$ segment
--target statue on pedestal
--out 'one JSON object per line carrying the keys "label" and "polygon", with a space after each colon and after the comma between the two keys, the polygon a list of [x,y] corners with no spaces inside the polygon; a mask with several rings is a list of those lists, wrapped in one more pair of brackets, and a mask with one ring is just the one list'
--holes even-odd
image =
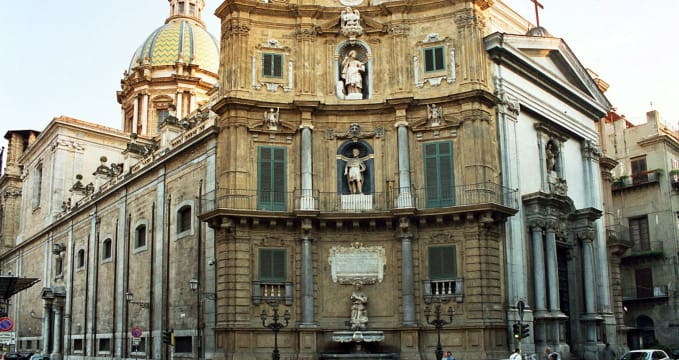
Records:
{"label": "statue on pedestal", "polygon": [[366,307],[367,306],[368,298],[366,294],[361,291],[361,283],[354,283],[354,289],[350,298],[352,302],[351,319],[351,330],[365,330],[368,319]]}

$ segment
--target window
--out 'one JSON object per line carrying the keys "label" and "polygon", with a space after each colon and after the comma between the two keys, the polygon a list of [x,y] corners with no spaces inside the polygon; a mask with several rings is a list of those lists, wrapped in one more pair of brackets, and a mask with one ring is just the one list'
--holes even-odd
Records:
{"label": "window", "polygon": [[449,280],[457,278],[457,271],[456,248],[453,244],[446,246],[437,246],[429,247],[428,251],[429,267],[429,278],[432,280]]}
{"label": "window", "polygon": [[285,192],[286,184],[286,149],[275,147],[259,147],[258,152],[258,209],[265,210],[284,211],[286,206],[285,201],[286,196]]}
{"label": "window", "polygon": [[192,226],[192,209],[190,205],[186,205],[179,209],[177,216],[177,232],[179,233],[190,230]]}
{"label": "window", "polygon": [[77,268],[80,269],[84,268],[85,264],[85,253],[84,249],[80,249],[78,252],[77,257]]}
{"label": "window", "polygon": [[110,352],[110,339],[108,338],[102,338],[104,339],[99,339],[99,343],[98,352]]}
{"label": "window", "polygon": [[180,14],[184,14],[185,9],[184,2],[179,2],[178,5],[178,13]]}
{"label": "window", "polygon": [[34,210],[40,206],[42,185],[43,171],[42,162],[35,168],[35,177],[34,175],[32,206]]}
{"label": "window", "polygon": [[265,53],[262,58],[263,60],[263,77],[275,77],[279,78],[283,76],[283,56],[280,54]]}
{"label": "window", "polygon": [[195,10],[196,9],[195,4],[191,3],[190,5],[189,3],[189,15],[194,16],[196,15]]}
{"label": "window", "polygon": [[82,352],[83,350],[83,340],[81,339],[74,339],[73,342],[73,351],[76,352]]}
{"label": "window", "polygon": [[110,260],[112,257],[112,241],[109,237],[109,239],[104,240],[102,248],[102,260]]}
{"label": "window", "polygon": [[649,231],[648,220],[647,216],[641,216],[643,217],[629,218],[629,224],[630,238],[633,243],[633,249],[639,251],[645,251],[650,250],[650,244]]}
{"label": "window", "polygon": [[653,284],[652,269],[648,268],[641,269],[636,269],[635,274],[636,292],[637,298],[648,298],[653,297]]}
{"label": "window", "polygon": [[56,278],[61,278],[63,275],[63,257],[61,254],[57,254],[59,255],[56,255],[55,268],[55,272]]}
{"label": "window", "polygon": [[454,193],[453,158],[451,142],[439,142],[424,144],[424,163],[425,197],[426,202],[425,206],[429,208],[450,206],[454,205],[455,198]]}
{"label": "window", "polygon": [[165,122],[169,115],[169,113],[168,109],[160,109],[158,110],[157,111],[157,122],[158,126],[159,126]]}
{"label": "window", "polygon": [[647,169],[646,158],[644,155],[643,157],[639,157],[631,159],[631,175],[634,181],[647,181],[648,179],[646,173]]}
{"label": "window", "polygon": [[259,249],[259,278],[261,281],[282,282],[286,280],[286,249]]}
{"label": "window", "polygon": [[141,224],[143,225],[138,225],[136,229],[135,230],[135,238],[134,247],[135,249],[145,247],[146,245],[146,225]]}
{"label": "window", "polygon": [[445,70],[444,47],[442,46],[436,46],[438,47],[424,48],[424,60],[425,72],[428,72]]}
{"label": "window", "polygon": [[182,337],[175,336],[174,339],[174,349],[175,353],[192,353],[193,349],[192,348],[192,337],[188,336],[180,336]]}

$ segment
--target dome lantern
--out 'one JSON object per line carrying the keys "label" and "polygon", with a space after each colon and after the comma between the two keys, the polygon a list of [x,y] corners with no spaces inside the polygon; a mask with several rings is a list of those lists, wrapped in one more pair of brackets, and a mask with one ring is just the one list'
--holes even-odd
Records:
{"label": "dome lantern", "polygon": [[179,18],[190,18],[204,26],[201,15],[204,8],[205,7],[204,0],[168,0],[170,7],[170,16],[166,19],[166,23],[167,23],[174,19]]}

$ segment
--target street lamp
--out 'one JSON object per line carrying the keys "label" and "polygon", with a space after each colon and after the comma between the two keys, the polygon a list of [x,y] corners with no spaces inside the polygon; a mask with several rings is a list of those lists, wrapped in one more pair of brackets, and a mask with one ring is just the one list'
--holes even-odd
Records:
{"label": "street lamp", "polygon": [[273,331],[274,335],[274,349],[272,353],[272,360],[280,360],[280,355],[277,340],[277,335],[280,330],[285,327],[288,326],[291,316],[287,308],[285,311],[283,317],[285,321],[285,324],[279,322],[278,307],[278,302],[271,303],[273,311],[272,320],[268,325],[266,322],[268,316],[267,312],[264,308],[260,315],[262,322],[263,326],[269,328]]}
{"label": "street lamp", "polygon": [[425,307],[424,311],[427,323],[434,326],[437,331],[437,344],[435,354],[437,360],[441,360],[443,355],[443,351],[441,345],[440,332],[443,326],[452,323],[453,313],[454,313],[453,308],[449,306],[447,311],[449,318],[449,322],[441,318],[441,307],[442,299],[438,298],[437,303],[434,309],[434,314],[435,318],[430,321],[431,311],[430,306]]}
{"label": "street lamp", "polygon": [[[198,295],[201,297],[211,300],[215,300],[216,298],[216,294],[211,292],[200,292]],[[199,281],[197,279],[193,278],[189,281],[190,285],[190,289],[195,293],[198,289],[199,285]]]}

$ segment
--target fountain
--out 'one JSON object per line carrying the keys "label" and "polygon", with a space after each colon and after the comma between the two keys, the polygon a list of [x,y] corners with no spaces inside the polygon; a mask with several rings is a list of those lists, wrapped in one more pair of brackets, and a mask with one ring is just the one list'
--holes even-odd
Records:
{"label": "fountain", "polygon": [[332,338],[334,342],[342,344],[349,343],[351,347],[348,353],[320,353],[320,360],[333,359],[345,360],[346,359],[359,359],[363,360],[384,359],[391,359],[396,360],[399,358],[398,354],[390,353],[377,353],[369,352],[366,348],[367,344],[375,343],[376,344],[384,340],[384,332],[377,330],[367,330],[366,326],[368,322],[367,309],[368,298],[361,290],[362,285],[359,281],[354,284],[354,289],[350,298],[352,303],[351,308],[351,317],[349,322],[351,326],[349,330],[333,331]]}

